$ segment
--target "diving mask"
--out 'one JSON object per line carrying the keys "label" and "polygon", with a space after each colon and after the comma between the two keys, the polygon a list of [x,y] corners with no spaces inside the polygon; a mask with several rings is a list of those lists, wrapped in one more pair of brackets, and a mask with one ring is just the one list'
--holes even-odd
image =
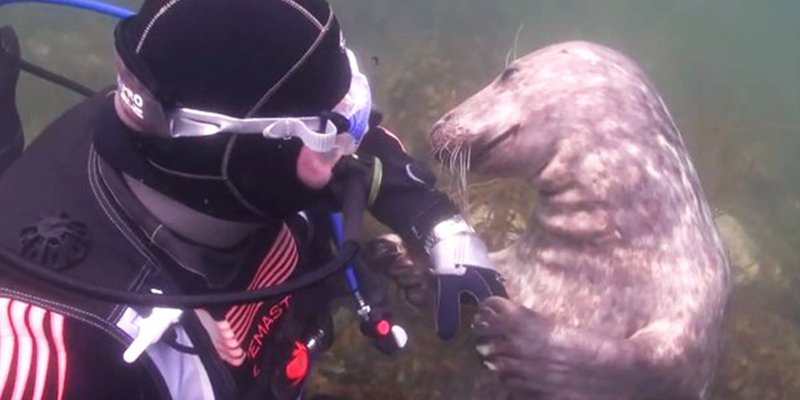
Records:
{"label": "diving mask", "polygon": [[[166,109],[150,89],[155,80],[141,64],[134,54],[121,45],[118,37],[117,53],[118,83],[114,101],[117,114],[124,124],[135,131],[169,138],[210,136],[221,133],[258,134],[270,139],[281,139],[298,138],[309,148],[317,153],[347,155],[353,153],[367,129],[371,110],[371,93],[367,78],[359,69],[354,53],[350,49],[344,48],[350,65],[351,73],[350,88],[344,97],[327,115],[294,117],[238,118],[208,111],[181,107]],[[338,126],[328,118],[332,114],[337,114],[347,121]]]}
{"label": "diving mask", "polygon": [[317,153],[348,155],[354,153],[361,138],[368,128],[369,116],[371,109],[371,93],[366,76],[360,72],[354,53],[350,49],[346,49],[351,68],[352,76],[350,88],[347,94],[333,109],[333,113],[341,115],[348,123],[347,135],[340,135],[337,126],[330,119],[316,116],[312,117],[252,118],[239,119],[222,114],[186,108],[178,108],[169,115],[171,137],[199,137],[213,135],[218,133],[261,134],[268,139],[287,139],[295,137],[303,141],[304,145]]}

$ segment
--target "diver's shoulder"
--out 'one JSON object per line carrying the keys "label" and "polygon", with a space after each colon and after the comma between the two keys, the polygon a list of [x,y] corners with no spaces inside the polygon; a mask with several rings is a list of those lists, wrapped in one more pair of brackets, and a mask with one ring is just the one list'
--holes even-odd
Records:
{"label": "diver's shoulder", "polygon": [[46,127],[30,144],[22,156],[41,147],[53,146],[57,147],[66,143],[91,141],[92,136],[107,123],[110,115],[116,118],[113,106],[113,99],[112,92],[104,91],[82,101],[64,112]]}
{"label": "diver's shoulder", "polygon": [[84,177],[94,133],[102,129],[103,114],[113,111],[113,99],[104,94],[99,94],[81,102],[65,112],[55,120],[27,146],[20,156],[10,165],[0,178],[0,198],[5,197],[4,194],[9,194],[19,197],[21,189],[32,186],[36,188],[77,179],[77,175]]}

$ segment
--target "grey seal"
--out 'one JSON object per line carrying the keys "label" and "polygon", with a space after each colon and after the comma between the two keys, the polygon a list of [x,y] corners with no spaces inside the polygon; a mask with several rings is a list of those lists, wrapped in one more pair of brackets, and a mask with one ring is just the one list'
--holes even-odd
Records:
{"label": "grey seal", "polygon": [[587,42],[567,42],[546,47],[513,62],[498,78],[443,117],[431,130],[430,142],[439,159],[483,174],[522,177],[537,189],[539,197],[527,231],[513,246],[491,255],[494,263],[504,276],[511,299],[490,298],[482,304],[474,325],[486,366],[496,371],[514,399],[704,399],[717,364],[722,321],[730,288],[729,263],[696,172],[679,131],[654,85],[636,63],[613,49]]}

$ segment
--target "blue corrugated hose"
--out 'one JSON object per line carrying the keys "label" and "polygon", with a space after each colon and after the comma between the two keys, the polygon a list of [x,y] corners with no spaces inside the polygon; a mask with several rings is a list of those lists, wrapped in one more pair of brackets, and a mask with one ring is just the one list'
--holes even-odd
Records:
{"label": "blue corrugated hose", "polygon": [[[342,224],[341,215],[339,214],[331,214],[331,220],[333,227],[334,233],[339,244],[341,244],[344,236]],[[353,291],[358,290],[359,288],[358,282],[353,269],[352,265],[348,265],[346,269],[346,275],[349,288]]]}
{"label": "blue corrugated hose", "polygon": [[0,0],[0,6],[16,3],[21,3],[32,2],[58,5],[83,9],[119,18],[125,18],[135,14],[135,12],[122,7],[93,0]]}

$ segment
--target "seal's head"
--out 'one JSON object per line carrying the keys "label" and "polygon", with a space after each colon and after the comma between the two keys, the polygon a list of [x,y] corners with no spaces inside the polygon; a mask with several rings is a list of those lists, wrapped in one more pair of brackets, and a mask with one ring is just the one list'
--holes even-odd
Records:
{"label": "seal's head", "polygon": [[[437,122],[431,133],[430,142],[437,158],[443,161],[464,156],[470,160],[472,170],[491,173],[501,170],[505,173],[521,174],[530,167],[527,162],[517,163],[515,155],[537,153],[548,147],[538,143],[524,144],[520,137],[527,136],[526,141],[536,138],[545,139],[529,131],[537,124],[530,120],[541,114],[519,104],[535,104],[540,92],[532,90],[533,70],[522,67],[530,62],[531,55],[513,63],[499,76],[482,90],[468,99]],[[526,149],[519,149],[522,144]]]}
{"label": "seal's head", "polygon": [[514,61],[490,84],[443,117],[432,129],[430,141],[437,157],[445,161],[449,158],[460,157],[459,153],[468,152],[471,170],[494,175],[500,173],[505,176],[534,177],[557,150],[559,140],[581,131],[597,131],[589,123],[613,119],[631,121],[631,110],[642,104],[640,93],[647,94],[655,92],[645,75],[635,63],[616,51],[594,43],[575,41],[549,46]]}

